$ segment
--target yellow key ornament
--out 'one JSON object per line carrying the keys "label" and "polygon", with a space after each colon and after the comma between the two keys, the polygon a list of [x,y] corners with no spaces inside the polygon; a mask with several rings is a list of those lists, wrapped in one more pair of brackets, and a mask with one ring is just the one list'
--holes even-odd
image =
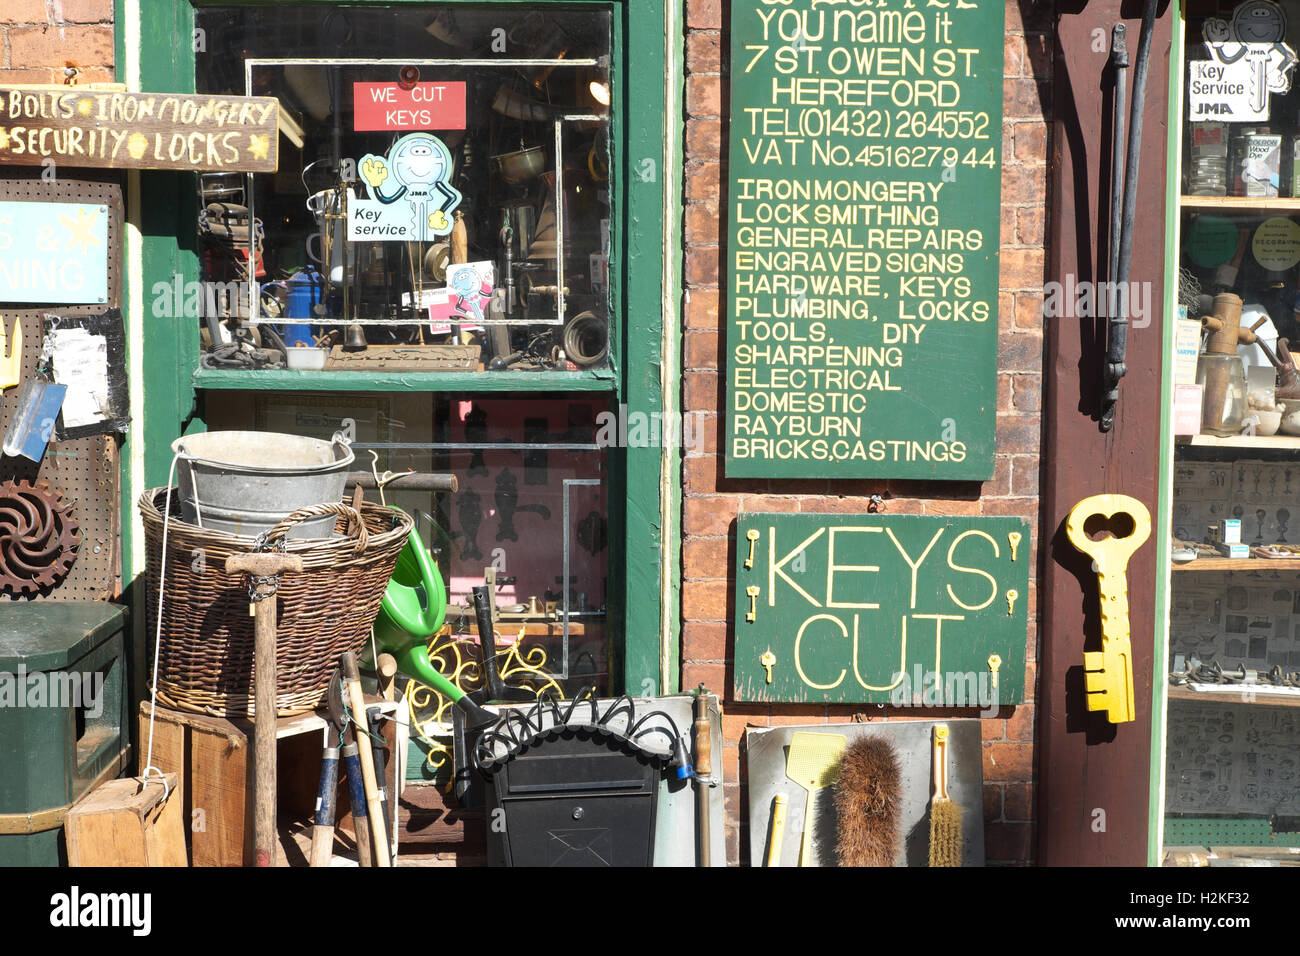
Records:
{"label": "yellow key ornament", "polygon": [[[1105,711],[1110,722],[1121,723],[1135,720],[1135,703],[1126,570],[1130,558],[1151,534],[1150,512],[1140,501],[1125,495],[1102,494],[1083,499],[1071,510],[1066,523],[1067,536],[1074,547],[1092,559],[1098,579],[1102,630],[1102,651],[1084,652],[1086,702],[1088,710]],[[1125,537],[1090,538],[1084,530],[1086,522],[1094,516],[1110,518],[1125,513],[1133,523],[1133,531]]]}

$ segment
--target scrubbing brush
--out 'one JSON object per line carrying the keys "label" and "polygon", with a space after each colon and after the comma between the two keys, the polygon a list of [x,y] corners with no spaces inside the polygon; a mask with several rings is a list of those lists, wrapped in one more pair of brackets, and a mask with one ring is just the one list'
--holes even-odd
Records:
{"label": "scrubbing brush", "polygon": [[949,731],[948,725],[938,724],[933,727],[933,791],[930,812],[930,832],[929,865],[933,867],[959,867],[962,863],[962,808],[952,801],[948,793],[946,760]]}
{"label": "scrubbing brush", "polygon": [[901,789],[901,772],[895,748],[883,737],[867,736],[854,741],[845,752],[835,791],[838,825],[837,849],[839,865],[857,867],[892,866],[899,853]]}

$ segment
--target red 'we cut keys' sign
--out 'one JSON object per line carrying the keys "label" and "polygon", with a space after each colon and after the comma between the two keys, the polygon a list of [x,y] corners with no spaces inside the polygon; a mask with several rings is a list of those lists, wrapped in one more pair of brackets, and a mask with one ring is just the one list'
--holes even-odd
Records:
{"label": "red 'we cut keys' sign", "polygon": [[421,82],[406,90],[396,83],[354,82],[354,130],[359,131],[417,130],[460,130],[466,128],[466,87],[465,82]]}

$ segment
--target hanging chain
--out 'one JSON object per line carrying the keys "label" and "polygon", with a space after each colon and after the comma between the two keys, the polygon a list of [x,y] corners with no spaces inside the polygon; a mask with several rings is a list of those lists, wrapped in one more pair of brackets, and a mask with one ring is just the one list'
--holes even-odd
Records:
{"label": "hanging chain", "polygon": [[250,575],[248,591],[250,602],[255,603],[274,596],[278,592],[279,575]]}

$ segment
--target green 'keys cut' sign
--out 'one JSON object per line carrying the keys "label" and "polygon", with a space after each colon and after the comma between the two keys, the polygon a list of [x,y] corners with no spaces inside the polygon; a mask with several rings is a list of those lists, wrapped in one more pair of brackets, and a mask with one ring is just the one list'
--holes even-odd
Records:
{"label": "green 'keys cut' sign", "polygon": [[1002,119],[1004,3],[1000,0],[732,0],[728,241],[726,473],[734,477],[883,477],[984,480],[993,474]]}
{"label": "green 'keys cut' sign", "polygon": [[1022,518],[748,513],[738,518],[733,698],[758,702],[881,703],[905,706],[989,707],[1023,702],[1031,528]]}

